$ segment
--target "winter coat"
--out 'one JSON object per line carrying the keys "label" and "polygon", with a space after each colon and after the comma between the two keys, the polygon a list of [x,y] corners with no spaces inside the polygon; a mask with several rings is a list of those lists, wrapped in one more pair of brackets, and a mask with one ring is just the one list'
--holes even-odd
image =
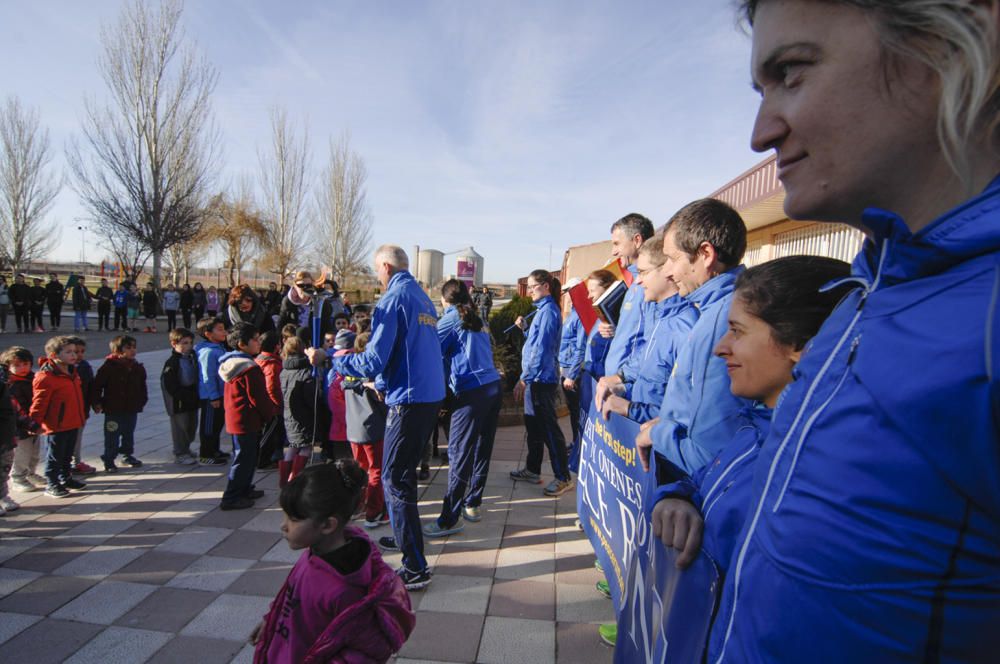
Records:
{"label": "winter coat", "polygon": [[209,401],[222,399],[224,390],[224,381],[218,374],[220,358],[226,353],[224,345],[203,339],[194,348],[199,367],[199,378],[198,391],[200,399]]}
{"label": "winter coat", "polygon": [[263,372],[250,355],[239,351],[233,351],[222,356],[219,361],[218,374],[224,382],[224,404],[226,429],[232,434],[258,433],[263,430],[267,422],[277,415],[278,410],[269,397]]}
{"label": "winter coat", "polygon": [[651,307],[645,302],[644,289],[637,279],[638,269],[636,265],[632,264],[627,268],[632,275],[633,280],[624,297],[614,335],[610,340],[605,362],[605,368],[604,375],[615,375],[622,370],[642,342],[642,335],[644,328],[644,317]]}
{"label": "winter coat", "polygon": [[571,309],[562,324],[558,357],[561,378],[575,380],[579,379],[582,370],[586,348],[586,331],[575,309]]}
{"label": "winter coat", "polygon": [[372,335],[364,352],[334,358],[333,366],[342,376],[373,377],[386,385],[386,403],[390,406],[412,403],[436,403],[443,400],[445,393],[442,356],[436,328],[437,320],[436,310],[427,295],[408,271],[400,270],[392,275],[385,292],[379,300],[372,314]]}
{"label": "winter coat", "polygon": [[98,309],[110,309],[114,296],[114,291],[108,286],[102,286],[97,289],[95,294],[98,304]]}
{"label": "winter coat", "polygon": [[180,308],[181,294],[175,290],[167,290],[163,292],[162,300],[164,311],[176,311]]}
{"label": "winter coat", "polygon": [[449,369],[449,386],[454,394],[460,394],[501,380],[493,358],[492,343],[488,328],[474,331],[463,328],[459,310],[451,305],[443,313],[437,324],[437,331],[445,364]]}
{"label": "winter coat", "polygon": [[84,284],[77,282],[72,289],[72,305],[74,311],[89,311],[90,309],[93,296]]}
{"label": "winter coat", "polygon": [[699,309],[700,314],[687,339],[678,352],[671,378],[666,388],[659,413],[660,421],[650,429],[655,452],[688,474],[695,472],[722,450],[733,438],[737,425],[737,416],[741,409],[753,404],[732,394],[725,360],[713,354],[714,347],[728,329],[728,315],[735,280],[744,268],[740,266],[712,278],[688,295],[686,299]]}
{"label": "winter coat", "polygon": [[44,287],[40,285],[32,286],[29,291],[30,302],[31,306],[37,309],[43,308],[46,302],[46,292]]}
{"label": "winter coat", "polygon": [[603,337],[599,332],[599,328],[596,323],[592,328],[587,338],[586,342],[583,369],[595,378],[603,377],[606,363],[606,356],[610,345],[611,339]]}
{"label": "winter coat", "polygon": [[9,288],[6,284],[0,282],[0,306],[5,306],[10,305]]}
{"label": "winter coat", "polygon": [[870,235],[852,267],[859,288],[844,298],[807,347],[775,411],[772,427],[757,460],[747,523],[737,543],[711,639],[709,661],[996,661],[1000,646],[1000,332],[1000,181],[998,177],[983,191],[913,234],[896,214],[870,207],[861,218]]}
{"label": "winter coat", "polygon": [[182,311],[187,311],[193,309],[193,292],[189,289],[181,289],[179,296],[179,306]]}
{"label": "winter coat", "polygon": [[699,316],[698,311],[691,303],[677,294],[661,302],[653,303],[645,318],[644,340],[639,363],[641,370],[634,382],[625,382],[625,396],[629,401],[628,418],[641,423],[658,417],[666,388],[680,348],[686,340]]}
{"label": "winter coat", "polygon": [[[0,454],[8,452],[15,448],[18,429],[18,419],[14,401],[10,392],[10,388],[6,379],[6,370],[0,365]],[[6,482],[7,478],[5,474],[2,481]]]}
{"label": "winter coat", "polygon": [[[195,354],[185,356],[173,350],[162,368],[160,382],[162,394],[167,414],[172,415],[197,411],[200,404],[198,393],[199,375],[199,368]],[[184,376],[189,374],[192,380],[189,384],[184,384]]]}
{"label": "winter coat", "polygon": [[227,328],[230,328],[238,322],[246,322],[254,325],[260,334],[275,329],[273,320],[255,295],[254,305],[250,312],[241,312],[236,305],[229,305],[225,307],[222,316]]}
{"label": "winter coat", "polygon": [[294,355],[285,358],[280,377],[284,406],[284,422],[289,445],[293,447],[309,446],[316,442],[325,441],[330,421],[330,415],[320,380],[313,375],[312,366],[305,355]]}
{"label": "winter coat", "polygon": [[109,354],[99,369],[88,391],[90,404],[101,407],[104,413],[109,415],[138,413],[142,411],[148,399],[146,381],[147,376],[144,366],[137,361],[113,354]]}
{"label": "winter coat", "polygon": [[159,298],[155,290],[145,289],[142,292],[142,307],[144,318],[155,318],[158,313],[159,307]]}
{"label": "winter coat", "polygon": [[[279,308],[279,316],[278,329],[287,324],[294,324],[296,328],[305,327],[311,330],[313,315],[310,305],[306,302],[297,303],[293,301],[295,294],[294,288],[281,301]],[[321,299],[319,304],[320,312],[320,339],[327,333],[335,329],[332,320],[332,309],[328,299]]]}
{"label": "winter coat", "polygon": [[561,316],[559,309],[551,296],[546,296],[533,303],[537,310],[529,327],[526,340],[522,348],[521,373],[520,380],[526,383],[534,382],[552,384],[557,383],[558,373],[557,358],[560,338]]}
{"label": "winter coat", "polygon": [[89,413],[92,408],[91,393],[90,388],[95,378],[95,373],[89,361],[85,360],[78,360],[77,364],[73,366],[72,371],[78,375],[80,379],[81,388],[84,396],[85,410],[84,409],[85,417],[89,417]]}
{"label": "winter coat", "polygon": [[[335,441],[349,440],[347,433],[346,416],[346,397],[343,385],[344,377],[331,369],[327,372],[326,381],[326,392],[327,404],[331,415],[328,434],[328,440]],[[352,352],[345,349],[334,352],[334,358]]]}
{"label": "winter coat", "polygon": [[32,400],[29,415],[41,428],[41,433],[47,434],[78,429],[84,425],[86,418],[86,408],[79,376],[75,373],[68,373],[48,358],[44,357],[39,359],[40,369],[34,375],[32,390]]}
{"label": "winter coat", "polygon": [[206,302],[206,291],[202,288],[193,288],[191,292],[192,296],[192,304],[193,308],[197,308],[204,309]]}
{"label": "winter coat", "polygon": [[263,372],[268,395],[279,414],[283,411],[284,406],[281,388],[280,377],[282,370],[282,362],[281,358],[270,353],[261,352],[254,359]]}
{"label": "winter coat", "polygon": [[409,595],[398,575],[383,561],[378,549],[358,528],[348,527],[344,533],[351,539],[364,538],[370,545],[369,559],[357,571],[344,575],[308,548],[304,551],[272,603],[259,637],[254,656],[254,664],[315,664],[321,662],[337,662],[345,664],[368,664],[385,662],[402,647],[415,626],[415,615],[411,609]]}
{"label": "winter coat", "polygon": [[217,290],[210,290],[205,292],[205,302],[206,310],[218,313],[220,305],[219,295]]}
{"label": "winter coat", "polygon": [[346,439],[353,443],[362,444],[378,442],[383,440],[388,412],[387,406],[377,395],[375,391],[363,385],[364,380],[352,378],[343,380],[343,390],[345,402]]}
{"label": "winter coat", "polygon": [[60,307],[65,297],[65,287],[60,281],[49,281],[45,286],[46,294],[46,298],[48,302]]}
{"label": "winter coat", "polygon": [[9,394],[17,419],[17,438],[26,438],[37,433],[38,425],[29,415],[33,396],[33,386],[34,372],[29,372],[25,377],[6,372],[9,389]]}
{"label": "winter coat", "polygon": [[18,284],[16,282],[8,287],[8,293],[11,303],[15,307],[28,306],[30,301],[30,287],[26,284]]}

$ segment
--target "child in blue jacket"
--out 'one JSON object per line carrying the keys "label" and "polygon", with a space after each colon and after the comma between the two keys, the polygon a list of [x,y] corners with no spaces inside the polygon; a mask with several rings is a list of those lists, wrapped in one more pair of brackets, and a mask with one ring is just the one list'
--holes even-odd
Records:
{"label": "child in blue jacket", "polygon": [[230,456],[220,450],[220,435],[225,422],[225,414],[223,404],[224,382],[219,375],[219,362],[226,350],[225,343],[227,332],[224,323],[220,317],[202,318],[198,323],[197,331],[202,340],[195,347],[199,370],[198,391],[200,402],[200,443],[199,464],[204,465],[225,465]]}

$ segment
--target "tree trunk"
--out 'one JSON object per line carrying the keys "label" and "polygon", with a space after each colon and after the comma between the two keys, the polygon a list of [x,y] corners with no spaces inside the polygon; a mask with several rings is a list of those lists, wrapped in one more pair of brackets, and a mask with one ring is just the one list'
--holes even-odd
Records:
{"label": "tree trunk", "polygon": [[152,280],[154,284],[154,288],[159,292],[160,284],[160,279],[162,256],[162,251],[152,251],[153,261],[153,265]]}

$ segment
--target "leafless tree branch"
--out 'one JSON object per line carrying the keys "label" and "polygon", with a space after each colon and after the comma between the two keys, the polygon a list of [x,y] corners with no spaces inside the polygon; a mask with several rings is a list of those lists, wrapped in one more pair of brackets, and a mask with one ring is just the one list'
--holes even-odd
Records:
{"label": "leafless tree branch", "polygon": [[351,276],[365,273],[371,249],[373,220],[366,198],[367,169],[361,156],[351,149],[349,138],[345,133],[336,143],[330,142],[328,163],[321,176],[321,183],[317,196],[316,230],[318,236],[324,238],[322,262],[330,264],[334,278],[342,284]]}

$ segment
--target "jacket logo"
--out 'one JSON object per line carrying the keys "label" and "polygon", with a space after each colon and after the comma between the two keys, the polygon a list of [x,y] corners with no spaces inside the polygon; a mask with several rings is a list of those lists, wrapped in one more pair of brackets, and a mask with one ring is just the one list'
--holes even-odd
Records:
{"label": "jacket logo", "polygon": [[436,327],[437,323],[437,320],[435,316],[425,313],[420,313],[418,316],[418,323],[422,325],[428,325]]}

